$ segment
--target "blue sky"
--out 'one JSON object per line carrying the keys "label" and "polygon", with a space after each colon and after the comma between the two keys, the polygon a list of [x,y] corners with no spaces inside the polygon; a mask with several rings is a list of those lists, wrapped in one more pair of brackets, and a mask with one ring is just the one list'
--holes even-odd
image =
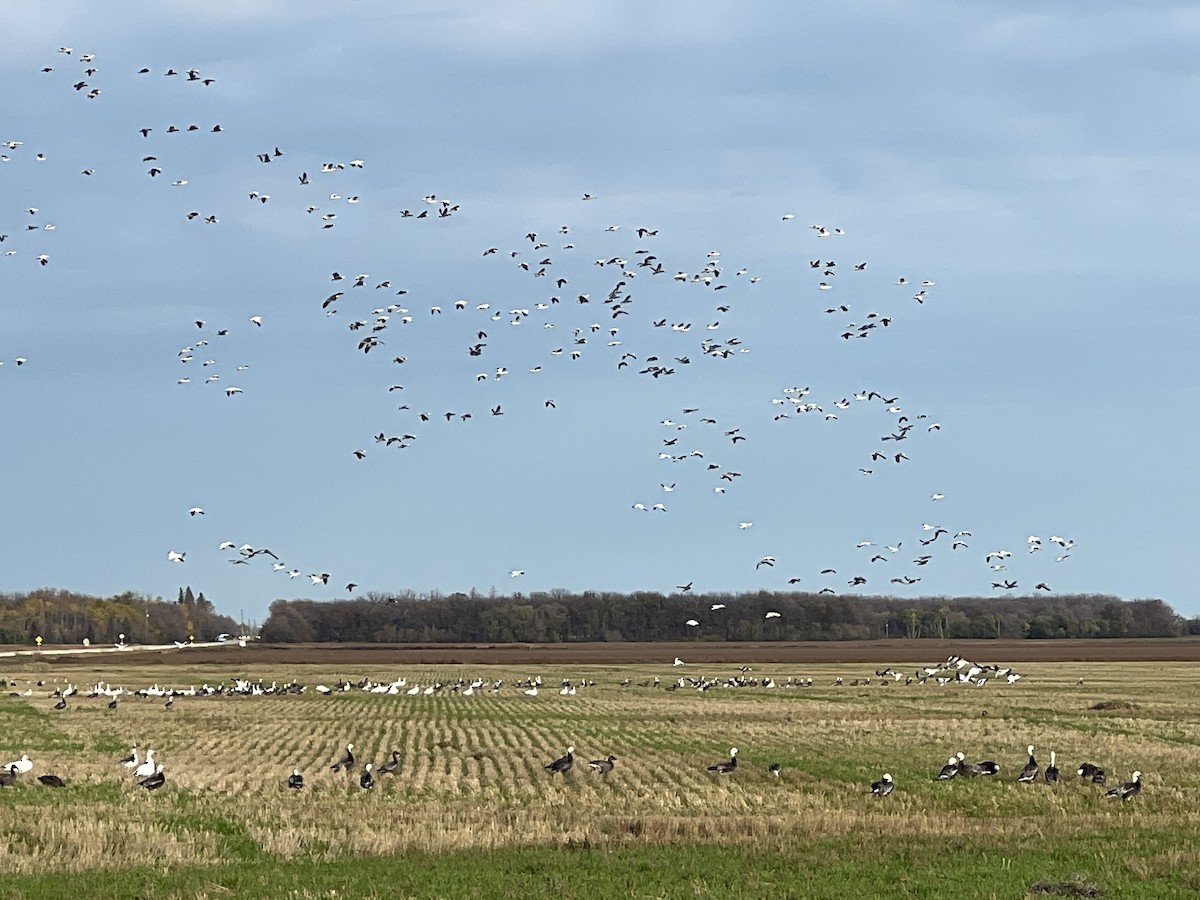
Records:
{"label": "blue sky", "polygon": [[[1002,594],[991,583],[1164,599],[1185,614],[1200,612],[1185,569],[1200,481],[1190,460],[1200,380],[1188,357],[1198,335],[1192,263],[1197,226],[1196,7],[1131,10],[1122,5],[685,3],[77,3],[0,7],[0,142],[0,227],[0,419],[3,423],[3,591],[53,586],[106,595],[128,589],[169,598],[187,583],[230,613],[262,618],[274,598],[336,598],[366,591],[545,590],[820,590],[904,596]],[[221,542],[272,550],[246,562]],[[1013,552],[995,572],[984,557],[994,549]],[[378,348],[357,349],[378,323]]]}

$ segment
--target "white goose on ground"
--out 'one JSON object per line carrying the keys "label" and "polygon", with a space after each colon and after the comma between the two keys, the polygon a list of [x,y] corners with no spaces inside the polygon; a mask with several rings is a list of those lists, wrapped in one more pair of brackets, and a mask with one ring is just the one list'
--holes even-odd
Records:
{"label": "white goose on ground", "polygon": [[26,774],[33,770],[33,763],[30,759],[27,754],[23,754],[20,759],[7,763],[3,768],[14,771],[18,774]]}
{"label": "white goose on ground", "polygon": [[134,768],[133,773],[136,778],[147,778],[154,775],[157,770],[154,758],[155,750],[149,749],[143,762]]}

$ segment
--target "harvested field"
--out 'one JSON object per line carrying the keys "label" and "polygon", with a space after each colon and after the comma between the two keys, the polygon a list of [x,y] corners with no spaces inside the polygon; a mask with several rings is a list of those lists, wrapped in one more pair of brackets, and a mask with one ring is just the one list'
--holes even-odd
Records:
{"label": "harvested field", "polygon": [[[462,853],[491,860],[504,896],[509,862],[539,848],[592,848],[636,860],[709,848],[730,867],[708,896],[739,896],[770,856],[810,869],[856,864],[860,895],[878,895],[899,858],[916,897],[944,882],[936,848],[958,841],[969,858],[958,873],[965,896],[1022,897],[1034,883],[1200,887],[1200,858],[1179,843],[1200,825],[1199,667],[1180,662],[1017,663],[1023,679],[976,686],[905,683],[874,673],[888,662],[760,662],[751,653],[779,648],[741,645],[736,661],[698,662],[697,647],[618,645],[632,654],[653,650],[653,662],[552,664],[534,655],[496,659],[502,648],[382,649],[392,656],[375,662],[376,648],[323,649],[332,661],[302,664],[268,646],[169,656],[21,663],[8,671],[18,695],[0,697],[0,758],[30,754],[36,769],[1,793],[0,893],[64,891],[72,873],[92,876],[91,896],[107,878],[149,877],[154,891],[193,896],[179,885],[203,866],[210,893],[276,896],[281,872],[401,855],[431,861]],[[304,692],[176,697],[170,710],[161,696],[108,698],[83,696],[94,683],[183,689],[229,683],[234,676],[277,687],[295,679]],[[169,779],[161,792],[143,791],[116,761],[134,746],[155,748]],[[1106,767],[1111,785],[1143,771],[1143,794],[1124,805],[1073,774],[1085,759]],[[996,759],[1002,770],[997,778],[935,780],[947,757],[961,749],[969,760]],[[1044,767],[1055,749],[1062,783],[1017,784],[1029,742]],[[357,786],[362,762],[384,763],[395,750],[400,765],[368,792]],[[472,896],[472,881],[447,862],[447,881],[435,896]],[[407,653],[493,653],[488,663],[427,661]],[[564,777],[543,770],[572,743],[577,763]],[[893,796],[879,800],[866,787],[886,770],[896,778]],[[706,768],[739,747],[737,772],[721,777]],[[349,774],[329,770],[351,741],[358,760]],[[617,766],[607,777],[589,771],[585,762],[612,754]],[[52,771],[67,780],[66,789],[46,789],[30,779]],[[597,872],[598,886],[581,896],[627,895]],[[361,885],[359,895],[388,896],[386,875]],[[70,682],[81,689],[57,710],[51,691]],[[294,766],[308,779],[302,792],[284,786]],[[344,680],[354,686],[323,696],[314,687]],[[396,686],[394,694],[363,689],[362,682]],[[541,677],[537,697],[516,682]],[[563,648],[522,648],[524,653],[563,652]],[[980,662],[1015,663],[989,653]]]}

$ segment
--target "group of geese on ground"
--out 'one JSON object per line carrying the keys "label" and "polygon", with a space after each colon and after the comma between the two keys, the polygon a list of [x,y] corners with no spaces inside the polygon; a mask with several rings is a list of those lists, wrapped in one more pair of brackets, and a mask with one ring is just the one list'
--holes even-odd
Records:
{"label": "group of geese on ground", "polygon": [[[986,777],[998,775],[1001,767],[994,760],[985,760],[977,763],[967,762],[964,752],[960,751],[948,759],[937,775],[937,780],[946,781],[960,777]],[[1036,783],[1040,775],[1046,784],[1057,784],[1060,779],[1060,772],[1056,764],[1056,751],[1050,751],[1050,763],[1043,771],[1035,756],[1033,744],[1027,746],[1028,760],[1016,778],[1018,783]],[[1130,781],[1122,783],[1108,790],[1105,796],[1126,801],[1138,795],[1141,789],[1141,771],[1134,771]],[[1089,762],[1082,762],[1076,773],[1082,780],[1097,784],[1105,784],[1107,779],[1103,768]],[[872,792],[885,794],[890,793],[892,781],[890,775],[885,775],[883,781],[872,784]],[[875,788],[886,781],[886,789],[881,792]]]}
{"label": "group of geese on ground", "polygon": [[[135,745],[129,755],[118,761],[137,778],[139,786],[148,790],[155,790],[162,787],[166,781],[163,764],[155,762],[153,748],[147,751],[144,761],[139,761],[138,751]],[[31,773],[35,765],[27,754],[23,754],[20,759],[5,764],[0,770],[0,787],[14,786],[18,780],[18,776]],[[68,784],[61,776],[51,773],[37,775],[37,781],[42,785],[53,788],[62,788]]]}
{"label": "group of geese on ground", "polygon": [[[374,788],[376,781],[375,775],[376,771],[381,775],[395,773],[400,766],[399,751],[391,750],[391,759],[376,770],[371,762],[365,762],[359,777],[359,786],[366,791]],[[565,774],[573,768],[575,747],[568,746],[565,754],[543,767],[553,775],[559,773]],[[347,743],[345,753],[329,767],[332,772],[352,772],[356,762],[353,743]],[[589,769],[605,777],[613,770],[617,756],[610,754],[605,758],[593,760],[588,763]],[[288,789],[299,790],[306,786],[305,777],[299,768],[294,768],[286,781]],[[732,766],[736,766],[736,749],[733,749],[731,760]]]}
{"label": "group of geese on ground", "polygon": [[148,749],[144,760],[139,762],[138,750],[135,745],[128,756],[122,758],[119,762],[137,778],[140,786],[148,790],[155,790],[161,788],[166,782],[163,764],[154,759],[155,752],[153,748]]}
{"label": "group of geese on ground", "polygon": [[[938,780],[949,780],[962,775],[966,777],[997,775],[1001,769],[995,761],[968,763],[960,751],[939,771]],[[1041,774],[1048,785],[1059,782],[1059,771],[1055,764],[1056,753],[1051,751],[1051,763],[1043,773],[1034,756],[1034,747],[1029,745],[1029,761],[1017,778],[1018,782],[1031,783]],[[1135,770],[1131,780],[1108,790],[1105,796],[1126,801],[1136,796],[1141,790],[1141,773]],[[575,766],[575,745],[568,745],[565,754],[542,766],[552,776],[570,772]],[[731,747],[729,757],[707,766],[707,771],[719,775],[730,775],[738,770],[738,748]],[[880,779],[871,783],[870,793],[884,798],[893,792],[895,783],[891,773],[884,773]],[[587,764],[590,771],[606,776],[613,771],[617,757],[610,753],[607,757],[590,760]],[[351,771],[356,761],[353,743],[348,743],[344,755],[329,767],[332,772]],[[1094,783],[1105,783],[1105,772],[1096,765],[1085,762],[1078,769],[1079,776]],[[359,778],[360,787],[368,790],[376,786],[372,763],[366,762]],[[287,788],[299,790],[305,786],[305,777],[297,767],[287,779]],[[393,749],[390,761],[379,768],[379,774],[394,774],[399,766],[399,753]],[[766,769],[773,778],[781,778],[783,765],[773,761]]]}
{"label": "group of geese on ground", "polygon": [[[163,763],[155,761],[155,750],[147,750],[144,760],[139,761],[138,749],[134,745],[129,755],[117,761],[138,779],[138,785],[148,790],[160,789],[166,782]],[[960,750],[938,771],[937,780],[948,781],[960,777],[986,777],[1000,774],[1000,765],[991,759],[971,764]],[[1017,776],[1018,783],[1035,783],[1040,775],[1046,784],[1057,784],[1060,779],[1055,752],[1051,751],[1050,765],[1043,771],[1035,758],[1033,745],[1028,745],[1028,762]],[[0,787],[13,786],[19,775],[31,773],[35,765],[26,753],[20,759],[7,763],[0,771]],[[1131,779],[1106,791],[1106,797],[1128,801],[1141,792],[1141,771],[1134,771]],[[543,766],[551,775],[568,773],[575,765],[575,746],[570,744],[563,755]],[[730,775],[738,770],[738,748],[731,747],[728,758],[709,765],[706,771],[719,775]],[[1090,762],[1083,762],[1076,771],[1080,779],[1104,785],[1107,776],[1102,768]],[[345,753],[329,767],[332,772],[353,772],[356,761],[353,743],[347,743]],[[885,797],[893,793],[895,782],[891,773],[884,773],[880,779],[871,783],[870,791],[874,796]],[[590,760],[587,764],[590,770],[606,776],[613,771],[617,757],[610,753],[607,757]],[[376,786],[375,769],[371,762],[365,762],[358,783],[363,790],[370,790]],[[391,750],[391,759],[378,768],[379,775],[394,774],[400,766],[399,751]],[[59,775],[49,773],[38,776],[38,781],[47,787],[62,788],[67,784]],[[305,776],[295,767],[287,779],[288,789],[299,790],[305,787]],[[781,778],[782,764],[773,762],[767,767],[771,777]]]}

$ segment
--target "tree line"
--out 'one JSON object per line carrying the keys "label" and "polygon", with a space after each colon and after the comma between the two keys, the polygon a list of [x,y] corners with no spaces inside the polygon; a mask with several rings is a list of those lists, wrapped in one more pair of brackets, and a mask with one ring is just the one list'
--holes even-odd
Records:
{"label": "tree line", "polygon": [[260,637],[269,642],[546,643],[609,641],[754,641],[863,640],[893,638],[1009,639],[1167,637],[1200,633],[1200,617],[1186,621],[1161,599],[1124,600],[1104,595],[903,598],[862,596],[838,597],[799,592],[685,594],[590,592],[554,591],[512,595],[380,593],[339,601],[277,600],[272,604]]}
{"label": "tree line", "polygon": [[211,640],[219,633],[235,633],[240,629],[234,619],[219,613],[203,594],[194,595],[190,587],[181,587],[174,603],[129,592],[109,597],[97,597],[64,590],[45,588],[26,593],[0,594],[0,644],[33,644],[39,635],[45,644],[77,644],[86,639],[98,643],[117,643],[123,634],[128,643],[164,643],[177,640]]}

